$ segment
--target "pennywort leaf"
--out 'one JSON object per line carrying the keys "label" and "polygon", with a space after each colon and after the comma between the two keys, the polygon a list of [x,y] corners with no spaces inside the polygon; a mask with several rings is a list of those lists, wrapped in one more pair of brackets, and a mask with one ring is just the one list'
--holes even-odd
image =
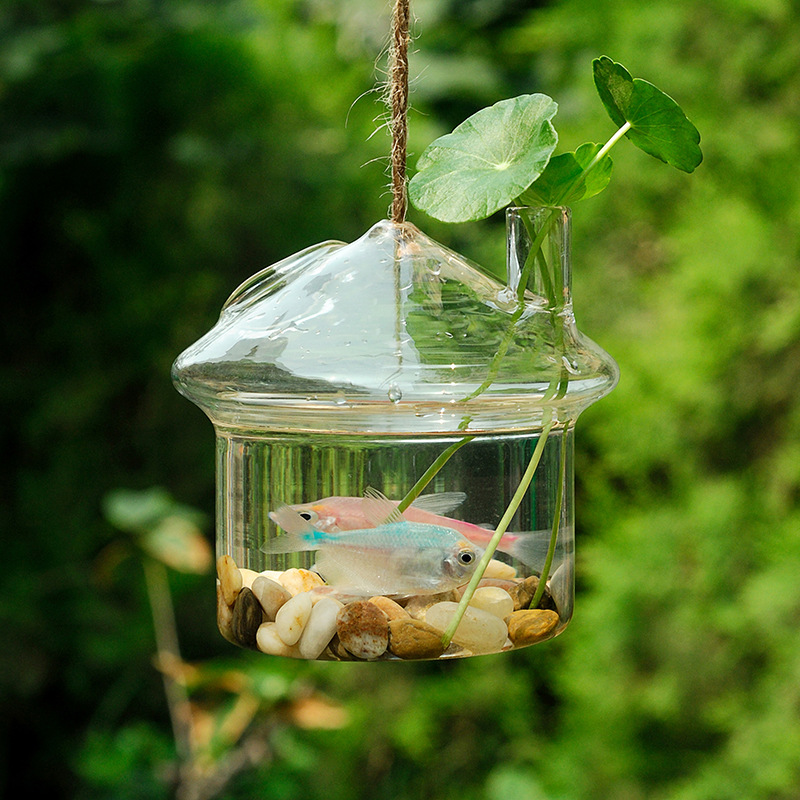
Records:
{"label": "pennywort leaf", "polygon": [[437,139],[422,154],[417,165],[418,171],[409,184],[409,197],[414,206],[443,222],[460,222],[482,219],[508,205],[535,181],[545,168],[557,143],[557,135],[551,121],[557,110],[556,102],[544,94],[532,94],[501,101],[476,113],[462,123],[451,133]]}
{"label": "pennywort leaf", "polygon": [[103,500],[105,518],[115,527],[131,535],[140,548],[151,557],[181,572],[202,574],[210,568],[213,558],[210,548],[200,528],[202,517],[198,512],[177,502],[163,489],[156,487],[139,491],[121,489],[110,492]]}
{"label": "pennywort leaf", "polygon": [[582,199],[594,196],[606,188],[610,180],[613,164],[610,157],[604,156],[589,172],[585,173],[601,149],[601,145],[593,143],[584,143],[574,152],[568,152],[553,156],[540,176],[517,200],[520,205],[538,205],[547,206],[568,205]]}
{"label": "pennywort leaf", "polygon": [[624,67],[605,55],[593,61],[594,80],[599,95],[611,118],[618,127],[629,126],[626,135],[630,141],[645,152],[660,160],[686,172],[691,172],[702,162],[702,153],[699,146],[700,136],[695,126],[689,121],[680,107],[675,101],[652,84],[639,78],[634,79]]}

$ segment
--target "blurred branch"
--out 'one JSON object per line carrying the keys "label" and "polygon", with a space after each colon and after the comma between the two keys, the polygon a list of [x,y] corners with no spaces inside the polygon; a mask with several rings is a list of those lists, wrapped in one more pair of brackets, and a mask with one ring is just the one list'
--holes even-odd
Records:
{"label": "blurred branch", "polygon": [[165,691],[178,757],[183,762],[192,760],[193,755],[191,728],[192,724],[190,700],[184,683],[174,677],[176,670],[168,668],[178,665],[181,661],[174,611],[165,567],[151,559],[143,558],[142,561],[149,600],[153,619],[158,663],[167,667],[161,670],[165,687]]}

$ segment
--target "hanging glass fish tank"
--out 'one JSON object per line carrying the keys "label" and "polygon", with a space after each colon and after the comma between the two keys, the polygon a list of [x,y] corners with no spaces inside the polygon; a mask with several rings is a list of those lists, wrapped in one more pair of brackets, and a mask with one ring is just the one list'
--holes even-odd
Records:
{"label": "hanging glass fish tank", "polygon": [[406,220],[405,149],[407,0],[396,0],[391,74],[392,136],[392,219],[379,222],[353,243],[330,241],[315,245],[257,273],[232,293],[213,329],[178,357],[172,371],[177,388],[206,412],[217,435],[217,615],[221,634],[236,645],[290,658],[331,660],[396,660],[441,659],[502,652],[548,640],[563,631],[574,611],[573,427],[582,411],[614,388],[619,374],[614,359],[577,330],[571,301],[570,212],[564,205],[602,192],[610,177],[609,150],[623,138],[665,163],[689,173],[702,161],[698,132],[673,99],[604,55],[593,62],[594,82],[616,130],[604,145],[589,143],[551,158],[558,139],[551,122],[558,106],[545,94],[522,95],[478,112],[424,150],[407,192],[417,208],[445,222],[478,221],[507,206],[507,260],[503,280],[432,239]]}
{"label": "hanging glass fish tank", "polygon": [[[207,413],[217,434],[217,507],[218,623],[223,636],[240,646],[289,657],[326,660],[437,659],[499,652],[543,641],[560,633],[572,617],[574,588],[573,431],[580,412],[612,389],[619,375],[613,359],[576,329],[570,295],[570,215],[565,208],[508,209],[507,278],[502,282],[406,222],[381,221],[351,244],[331,240],[311,247],[257,273],[230,295],[214,328],[178,357],[172,372],[178,389]],[[534,240],[539,269],[525,271]]]}

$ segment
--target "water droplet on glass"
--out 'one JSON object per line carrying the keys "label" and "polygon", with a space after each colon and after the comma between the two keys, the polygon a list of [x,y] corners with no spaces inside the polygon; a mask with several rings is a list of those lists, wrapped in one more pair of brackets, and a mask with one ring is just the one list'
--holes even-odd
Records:
{"label": "water droplet on glass", "polygon": [[388,398],[394,403],[399,402],[402,398],[402,392],[396,384],[392,384],[388,391]]}

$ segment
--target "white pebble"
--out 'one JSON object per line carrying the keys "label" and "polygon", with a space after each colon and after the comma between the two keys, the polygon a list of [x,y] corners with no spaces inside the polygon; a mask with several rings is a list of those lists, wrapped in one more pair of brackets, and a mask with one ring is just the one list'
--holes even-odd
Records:
{"label": "white pebble", "polygon": [[[503,620],[490,613],[468,605],[452,640],[454,643],[466,648],[477,654],[496,652],[502,649],[508,634],[507,628]],[[456,611],[458,603],[446,601],[436,604],[426,611],[425,621],[444,633]]]}
{"label": "white pebble", "polygon": [[336,633],[336,621],[338,612],[344,606],[341,602],[329,597],[323,597],[315,603],[298,643],[299,654],[302,658],[312,660],[318,658]]}
{"label": "white pebble", "polygon": [[489,586],[484,586],[476,589],[469,603],[470,606],[487,612],[503,620],[514,611],[514,601],[507,591],[499,587]]}
{"label": "white pebble", "polygon": [[275,622],[265,622],[260,625],[256,634],[256,643],[259,650],[266,654],[281,656],[296,657],[298,648],[285,644],[278,634],[277,627]]}
{"label": "white pebble", "polygon": [[487,579],[500,579],[509,580],[517,577],[517,570],[509,564],[495,559],[491,559],[484,573],[483,577]]}
{"label": "white pebble", "polygon": [[278,579],[280,583],[294,595],[309,591],[316,587],[324,585],[324,582],[318,574],[305,569],[292,568],[282,573]]}
{"label": "white pebble", "polygon": [[284,643],[291,646],[297,643],[310,616],[312,608],[312,601],[310,593],[304,592],[294,596],[283,604],[278,611],[275,619],[276,631]]}
{"label": "white pebble", "polygon": [[274,621],[278,611],[291,597],[290,592],[280,584],[260,573],[253,582],[251,589],[261,605],[268,620]]}
{"label": "white pebble", "polygon": [[283,574],[283,571],[279,570],[265,570],[259,573],[259,574],[272,580],[276,582],[280,583],[280,578]]}
{"label": "white pebble", "polygon": [[239,569],[242,579],[243,587],[251,588],[255,578],[260,574],[251,569],[240,567]]}

